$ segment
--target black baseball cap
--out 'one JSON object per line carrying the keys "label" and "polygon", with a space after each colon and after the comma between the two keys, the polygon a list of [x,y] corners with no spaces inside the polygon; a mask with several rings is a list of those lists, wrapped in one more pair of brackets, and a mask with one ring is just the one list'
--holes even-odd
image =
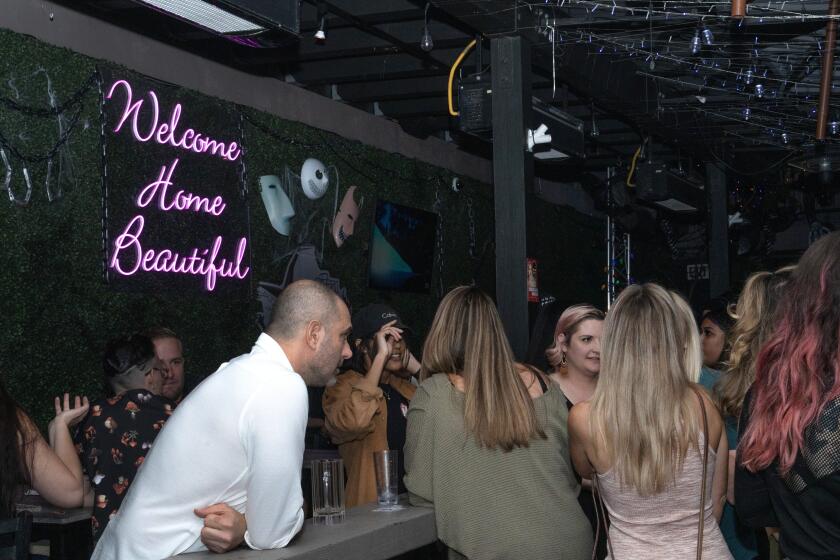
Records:
{"label": "black baseball cap", "polygon": [[354,313],[352,317],[352,328],[354,337],[364,339],[370,338],[386,324],[396,320],[395,327],[405,330],[412,330],[402,322],[400,317],[394,309],[384,304],[373,303],[366,306]]}

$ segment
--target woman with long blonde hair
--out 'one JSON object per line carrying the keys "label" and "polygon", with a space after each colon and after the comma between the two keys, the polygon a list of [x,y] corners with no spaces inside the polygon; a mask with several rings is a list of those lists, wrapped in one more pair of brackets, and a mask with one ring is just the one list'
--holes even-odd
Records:
{"label": "woman with long blonde hair", "polygon": [[569,459],[567,429],[568,412],[562,392],[539,372],[516,364],[495,305],[487,295],[473,287],[459,287],[447,294],[438,308],[423,350],[421,378],[425,379],[414,395],[408,414],[405,482],[412,504],[434,506],[438,536],[449,548],[449,558],[498,559],[589,559],[592,549],[591,528],[576,499],[579,488]]}
{"label": "woman with long blonde hair", "polygon": [[727,443],[722,420],[710,399],[695,383],[700,370],[701,358],[699,338],[689,306],[681,297],[655,284],[632,285],[623,291],[605,320],[599,384],[591,401],[577,404],[569,417],[570,445],[575,467],[582,477],[593,477],[610,515],[609,545],[611,558],[687,558],[695,555],[700,544],[704,559],[732,559],[717,525],[723,503],[727,477]]}
{"label": "woman with long blonde hair", "polygon": [[735,321],[730,333],[731,347],[728,367],[714,387],[714,397],[724,417],[733,419],[737,424],[746,392],[755,380],[755,362],[761,348],[775,326],[773,316],[794,267],[789,265],[775,272],[762,271],[749,276],[742,290],[734,310],[729,311]]}

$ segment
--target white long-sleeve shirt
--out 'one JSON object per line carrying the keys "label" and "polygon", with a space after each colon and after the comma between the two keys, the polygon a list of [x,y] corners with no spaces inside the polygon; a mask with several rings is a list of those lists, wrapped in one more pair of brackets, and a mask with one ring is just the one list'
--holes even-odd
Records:
{"label": "white long-sleeve shirt", "polygon": [[303,525],[301,479],[308,401],[305,383],[293,368],[279,344],[267,334],[261,334],[251,352],[223,365],[195,389],[178,407],[154,442],[116,517],[109,523],[94,552],[92,560],[157,560],[184,552],[206,550],[200,539],[203,522],[193,511],[217,503],[225,503],[246,516],[248,528],[245,538],[251,549],[283,548]]}

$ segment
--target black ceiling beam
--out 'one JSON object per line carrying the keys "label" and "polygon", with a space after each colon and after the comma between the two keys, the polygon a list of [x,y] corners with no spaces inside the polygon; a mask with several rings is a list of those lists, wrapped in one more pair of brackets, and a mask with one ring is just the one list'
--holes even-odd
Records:
{"label": "black ceiling beam", "polygon": [[[457,21],[466,22],[461,24],[479,30],[486,35],[502,32],[506,25],[510,26],[507,30],[508,34],[514,30],[514,23],[521,28],[521,32],[532,46],[540,42],[540,37],[532,28],[532,22],[516,20],[521,14],[529,14],[527,9],[510,11],[510,2],[499,0],[465,0],[457,3],[437,3],[437,10],[449,13],[450,17]],[[545,79],[552,80],[551,56],[545,56],[544,49],[534,49],[532,69],[535,74]],[[561,66],[558,72],[559,81],[567,85],[570,91],[578,97],[583,99],[592,98],[584,85],[588,84],[588,80],[569,80],[564,75],[565,68]],[[631,130],[638,130],[634,122],[621,112],[597,102],[600,112],[626,123]],[[419,0],[412,0],[416,5]]]}
{"label": "black ceiling beam", "polygon": [[373,71],[369,73],[354,74],[341,76],[329,76],[317,79],[313,79],[299,82],[304,86],[308,88],[334,84],[338,85],[343,84],[369,82],[383,82],[391,80],[410,79],[415,78],[447,75],[449,71],[438,69],[425,69],[421,70],[404,70],[389,72]]}
{"label": "black ceiling beam", "polygon": [[442,98],[431,98],[419,99],[418,98],[394,101],[378,101],[378,105],[380,109],[384,114],[395,118],[399,118],[403,116],[446,116],[448,112],[446,101]]}
{"label": "black ceiling beam", "polygon": [[325,9],[357,27],[364,32],[384,40],[392,44],[401,48],[403,52],[410,55],[435,68],[445,68],[446,65],[421,49],[418,45],[409,44],[394,36],[372,25],[367,23],[359,17],[347,12],[330,2],[319,0],[305,0],[310,4],[314,6],[322,5]]}
{"label": "black ceiling beam", "polygon": [[[411,21],[424,20],[424,11],[421,9],[411,9],[356,16],[360,20],[370,25],[381,25]],[[333,18],[327,18],[326,23],[327,29],[338,29],[348,27],[356,27],[354,23],[350,22],[340,16]],[[300,23],[300,33],[312,33],[319,29],[320,21],[309,21]]]}
{"label": "black ceiling beam", "polygon": [[[373,46],[350,48],[335,48],[331,49],[323,47],[309,49],[295,57],[291,57],[290,61],[302,63],[313,61],[335,60],[347,58],[351,58],[369,56],[381,56],[397,54],[408,54],[403,48],[397,45],[389,44]],[[442,39],[435,42],[435,50],[439,53],[445,50],[452,49],[457,49],[460,51],[465,45],[464,39]]]}

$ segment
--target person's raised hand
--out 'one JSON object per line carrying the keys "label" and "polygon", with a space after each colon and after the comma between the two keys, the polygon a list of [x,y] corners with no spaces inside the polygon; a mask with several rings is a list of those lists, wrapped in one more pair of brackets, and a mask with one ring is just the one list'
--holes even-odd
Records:
{"label": "person's raised hand", "polygon": [[387,359],[393,351],[394,342],[402,339],[402,329],[395,327],[396,319],[382,326],[379,331],[375,334],[376,348],[376,354],[385,356]]}
{"label": "person's raised hand", "polygon": [[71,406],[71,399],[69,393],[64,393],[63,398],[57,396],[54,401],[55,413],[55,417],[52,422],[62,424],[71,427],[81,421],[87,413],[89,409],[89,402],[87,397],[75,396]]}
{"label": "person's raised hand", "polygon": [[195,515],[204,520],[204,527],[201,532],[200,537],[203,544],[212,552],[221,553],[234,549],[242,543],[247,529],[246,517],[223,502],[194,510]]}

